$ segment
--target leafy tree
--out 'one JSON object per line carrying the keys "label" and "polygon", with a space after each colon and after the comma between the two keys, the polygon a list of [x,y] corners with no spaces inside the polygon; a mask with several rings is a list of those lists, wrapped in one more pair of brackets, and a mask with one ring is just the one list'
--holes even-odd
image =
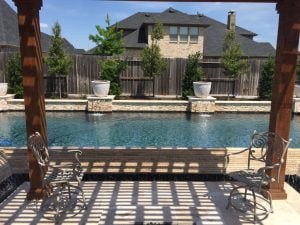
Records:
{"label": "leafy tree", "polygon": [[[97,44],[93,51],[94,54],[104,56],[116,56],[121,54],[125,51],[124,46],[123,48],[124,43],[122,38],[123,34],[122,30],[118,31],[117,25],[111,26],[108,14],[105,21],[108,27],[104,28],[98,25],[96,27],[98,34],[93,35],[89,35],[89,39]],[[108,80],[110,81],[110,87],[109,94],[114,95],[120,96],[121,92],[120,73],[128,67],[126,63],[114,58],[110,58],[99,61],[101,71],[99,79]]]}
{"label": "leafy tree", "polygon": [[271,100],[272,96],[272,84],[275,72],[275,61],[273,57],[269,57],[267,61],[264,63],[261,74],[261,78],[260,78],[258,90],[260,99],[265,100]]}
{"label": "leafy tree", "polygon": [[141,62],[141,66],[145,76],[154,78],[153,79],[153,97],[155,93],[155,84],[154,80],[155,76],[159,76],[164,71],[165,71],[167,65],[165,60],[162,57],[160,52],[160,48],[158,45],[158,41],[162,39],[163,39],[163,26],[160,22],[153,27],[151,34],[151,45],[142,50],[141,57],[142,57]]}
{"label": "leafy tree", "polygon": [[107,25],[107,28],[103,28],[97,24],[96,27],[98,34],[93,35],[89,35],[89,40],[93,41],[96,45],[97,46],[93,49],[93,53],[97,55],[108,56],[118,55],[123,54],[125,50],[123,46],[124,42],[122,38],[123,34],[122,30],[118,31],[117,25],[110,26],[110,19],[108,15],[107,16],[105,21]]}
{"label": "leafy tree", "polygon": [[70,72],[72,63],[70,58],[65,52],[62,46],[63,46],[63,39],[61,36],[61,27],[57,21],[52,28],[52,33],[53,35],[51,39],[52,41],[51,45],[45,59],[45,61],[48,66],[48,71],[50,75],[59,77],[59,93],[61,99],[61,75],[66,75]]}
{"label": "leafy tree", "polygon": [[109,94],[112,95],[119,95],[122,93],[120,79],[120,73],[127,68],[127,66],[126,62],[123,62],[119,60],[112,58],[111,59],[107,59],[100,62],[100,66],[102,71],[101,75],[101,79],[108,80],[110,81],[110,87]]}
{"label": "leafy tree", "polygon": [[[242,51],[240,43],[236,40],[236,34],[234,31],[230,31],[225,38],[224,42],[223,43],[223,48],[222,67],[223,65],[225,75],[231,78],[236,79],[243,73],[243,71],[249,67],[247,60],[243,59],[243,51]],[[233,94],[234,96],[235,88],[235,80],[234,82],[233,90]]]}
{"label": "leafy tree", "polygon": [[23,89],[22,78],[22,72],[20,55],[18,54],[11,56],[6,65],[6,72],[8,76],[8,89],[9,93],[15,94],[15,97],[18,98],[23,98],[23,93],[24,93]]}
{"label": "leafy tree", "polygon": [[186,98],[188,96],[192,96],[194,95],[193,84],[194,81],[199,81],[203,79],[204,73],[201,67],[198,66],[201,56],[200,52],[197,52],[197,53],[189,55],[187,61],[185,73],[185,76],[183,80],[182,89],[182,96]]}

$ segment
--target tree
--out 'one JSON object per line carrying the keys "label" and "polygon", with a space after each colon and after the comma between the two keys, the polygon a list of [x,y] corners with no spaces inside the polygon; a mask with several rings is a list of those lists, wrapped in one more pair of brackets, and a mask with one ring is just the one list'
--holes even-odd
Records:
{"label": "tree", "polygon": [[70,58],[65,52],[62,46],[63,46],[63,39],[61,36],[61,27],[57,21],[52,28],[52,33],[53,35],[51,39],[52,42],[48,52],[46,56],[45,61],[48,66],[48,71],[50,75],[54,76],[58,76],[59,80],[59,94],[60,98],[62,97],[61,90],[61,75],[66,75],[70,72],[72,63]]}
{"label": "tree", "polygon": [[[121,54],[125,51],[124,46],[123,48],[124,43],[122,39],[123,34],[122,30],[118,31],[117,24],[112,26],[110,24],[110,20],[108,14],[105,21],[108,27],[102,28],[98,24],[96,27],[98,34],[93,35],[89,35],[89,39],[95,43],[96,43],[96,47],[93,49],[93,53],[97,55],[104,56],[116,56]],[[121,90],[120,73],[127,68],[127,64],[120,60],[114,58],[105,59],[99,62],[100,66],[102,72],[100,74],[100,79],[109,80],[110,82],[110,87],[109,94],[113,95],[117,95],[117,96],[121,94]]]}
{"label": "tree", "polygon": [[269,57],[267,61],[264,63],[261,74],[261,78],[260,78],[258,90],[260,99],[265,100],[271,100],[272,96],[272,84],[275,72],[275,61],[273,57]]}
{"label": "tree", "polygon": [[187,61],[185,73],[185,76],[183,80],[182,89],[182,96],[186,98],[188,96],[192,96],[194,95],[193,84],[194,81],[198,81],[202,80],[204,74],[202,68],[198,66],[201,56],[200,52],[197,52],[197,53],[189,55]]}
{"label": "tree", "polygon": [[149,46],[144,49],[143,50],[141,54],[142,59],[141,60],[141,66],[145,76],[154,78],[153,79],[153,97],[155,94],[155,77],[161,75],[162,72],[165,71],[166,67],[166,62],[162,57],[160,52],[160,48],[158,45],[158,41],[162,39],[163,39],[163,26],[160,22],[153,27],[151,34],[151,44],[149,48]]}
{"label": "tree", "polygon": [[125,50],[123,46],[124,46],[124,42],[122,38],[123,34],[122,30],[118,31],[118,29],[117,24],[111,26],[110,23],[110,19],[108,15],[107,16],[105,21],[107,25],[106,29],[101,27],[102,26],[96,25],[96,27],[98,34],[93,35],[89,35],[89,40],[93,41],[96,45],[97,46],[93,49],[93,53],[97,55],[106,56],[120,55],[120,54],[124,53]]}
{"label": "tree", "polygon": [[[243,59],[243,51],[242,51],[240,43],[236,40],[236,34],[234,31],[230,31],[226,36],[223,43],[223,48],[222,67],[223,65],[225,75],[236,80],[249,66],[247,60]],[[234,80],[233,91],[233,96],[235,93],[235,82]]]}
{"label": "tree", "polygon": [[9,93],[15,94],[15,97],[18,98],[23,98],[24,90],[23,92],[22,75],[22,71],[20,55],[18,54],[11,56],[6,65],[6,72],[8,76],[8,89]]}

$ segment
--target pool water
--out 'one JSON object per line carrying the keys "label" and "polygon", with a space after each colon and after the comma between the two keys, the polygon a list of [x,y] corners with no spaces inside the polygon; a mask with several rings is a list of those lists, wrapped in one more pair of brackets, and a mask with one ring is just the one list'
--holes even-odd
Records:
{"label": "pool water", "polygon": [[[253,130],[264,131],[268,130],[268,125],[269,115],[265,114],[216,114],[210,115],[175,113],[120,113],[100,114],[47,112],[48,142],[49,146],[115,146],[138,147],[153,146],[158,147],[162,146],[183,147],[245,147],[249,145],[249,140]],[[24,113],[10,112],[0,114],[0,146],[26,146],[26,134]],[[291,128],[292,147],[300,147],[300,116],[294,116]]]}

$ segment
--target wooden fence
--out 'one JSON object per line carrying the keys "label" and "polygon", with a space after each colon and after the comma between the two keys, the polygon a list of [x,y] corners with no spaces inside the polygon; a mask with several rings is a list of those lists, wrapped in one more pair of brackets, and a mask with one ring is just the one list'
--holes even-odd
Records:
{"label": "wooden fence", "polygon": [[[92,94],[91,81],[99,78],[100,71],[99,60],[103,60],[105,57],[94,56],[90,55],[72,55],[73,65],[72,72],[67,78],[67,93],[83,95]],[[127,68],[120,76],[122,88],[122,95],[131,96],[152,96],[153,92],[153,78],[144,77],[141,67],[140,58],[130,58],[122,58],[122,60],[126,60],[128,64]],[[167,59],[167,69],[162,75],[154,79],[155,85],[155,95],[162,95],[181,96],[181,87],[187,59],[179,58],[174,58],[170,59]],[[225,77],[221,66],[220,59],[212,58],[204,58],[201,63],[207,80],[212,81],[212,95],[224,95],[231,94],[234,82],[233,80]],[[265,59],[249,59],[250,69],[237,79],[235,85],[235,94],[243,96],[257,96],[257,89],[260,76],[261,66]],[[9,56],[14,53],[0,53],[0,82],[8,81],[4,68]]]}

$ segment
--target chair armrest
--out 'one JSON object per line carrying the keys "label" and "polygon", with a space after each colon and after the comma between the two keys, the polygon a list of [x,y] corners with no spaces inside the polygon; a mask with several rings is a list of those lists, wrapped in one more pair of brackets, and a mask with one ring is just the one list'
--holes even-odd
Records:
{"label": "chair armrest", "polygon": [[78,157],[78,155],[81,155],[82,153],[82,151],[78,150],[68,150],[68,153],[74,153],[74,155],[76,163],[80,165],[81,167],[81,163]]}

